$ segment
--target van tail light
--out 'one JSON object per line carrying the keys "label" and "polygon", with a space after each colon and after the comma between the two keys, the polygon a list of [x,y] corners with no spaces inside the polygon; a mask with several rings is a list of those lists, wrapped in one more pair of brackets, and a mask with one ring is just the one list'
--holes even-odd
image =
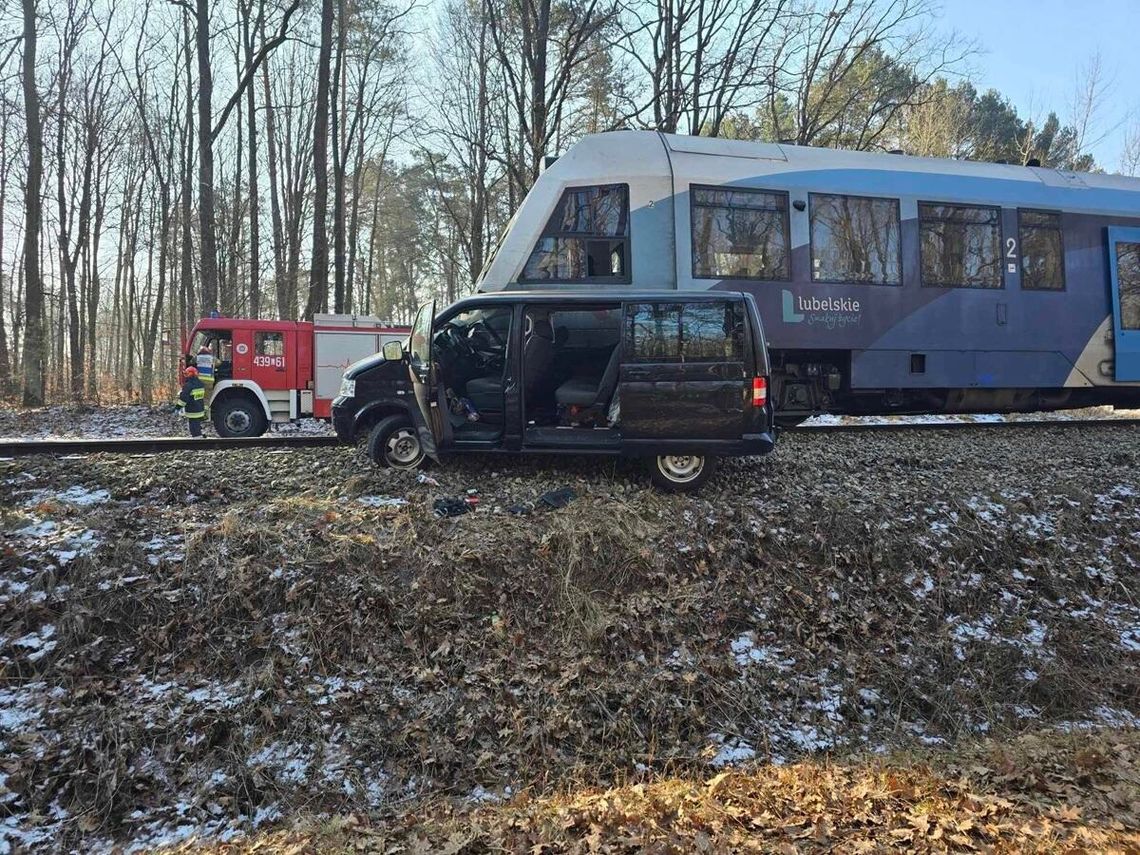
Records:
{"label": "van tail light", "polygon": [[766,377],[754,377],[752,387],[752,405],[755,407],[762,407],[766,406],[768,398],[768,381]]}

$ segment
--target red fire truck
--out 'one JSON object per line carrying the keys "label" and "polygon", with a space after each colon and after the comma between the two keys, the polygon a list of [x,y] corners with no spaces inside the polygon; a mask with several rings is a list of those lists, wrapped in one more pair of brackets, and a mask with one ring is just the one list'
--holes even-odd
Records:
{"label": "red fire truck", "polygon": [[215,382],[209,403],[211,418],[220,437],[247,437],[263,435],[270,424],[286,423],[308,417],[328,420],[332,401],[338,392],[345,369],[358,360],[378,353],[387,341],[407,339],[410,328],[389,326],[378,318],[357,315],[317,314],[312,322],[290,322],[212,317],[200,319],[187,338],[186,365],[193,364],[204,346],[215,356]]}

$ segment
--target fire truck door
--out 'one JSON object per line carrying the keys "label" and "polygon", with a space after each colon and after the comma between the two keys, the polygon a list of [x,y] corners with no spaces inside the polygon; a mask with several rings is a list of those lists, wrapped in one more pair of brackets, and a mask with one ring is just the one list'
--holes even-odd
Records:
{"label": "fire truck door", "polygon": [[[232,364],[232,380],[251,380],[252,350],[252,334],[249,329],[233,329],[231,350]],[[224,362],[224,355],[221,356]]]}
{"label": "fire truck door", "polygon": [[252,366],[252,378],[264,390],[286,390],[295,388],[296,370],[295,360],[289,359],[288,354],[295,352],[295,331],[255,331],[253,335]]}

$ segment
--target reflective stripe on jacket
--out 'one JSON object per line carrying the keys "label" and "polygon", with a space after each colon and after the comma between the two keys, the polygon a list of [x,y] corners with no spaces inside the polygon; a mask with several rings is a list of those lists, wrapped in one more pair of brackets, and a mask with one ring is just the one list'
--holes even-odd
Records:
{"label": "reflective stripe on jacket", "polygon": [[205,402],[206,392],[203,383],[196,377],[190,377],[185,381],[178,398],[182,406],[184,416],[189,419],[200,419],[205,418]]}

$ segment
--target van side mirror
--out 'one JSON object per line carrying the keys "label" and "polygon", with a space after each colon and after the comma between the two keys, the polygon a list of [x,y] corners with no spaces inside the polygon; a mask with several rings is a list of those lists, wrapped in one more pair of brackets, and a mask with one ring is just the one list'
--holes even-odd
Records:
{"label": "van side mirror", "polygon": [[400,341],[388,341],[383,346],[381,352],[385,360],[392,361],[398,361],[403,359],[403,347]]}

